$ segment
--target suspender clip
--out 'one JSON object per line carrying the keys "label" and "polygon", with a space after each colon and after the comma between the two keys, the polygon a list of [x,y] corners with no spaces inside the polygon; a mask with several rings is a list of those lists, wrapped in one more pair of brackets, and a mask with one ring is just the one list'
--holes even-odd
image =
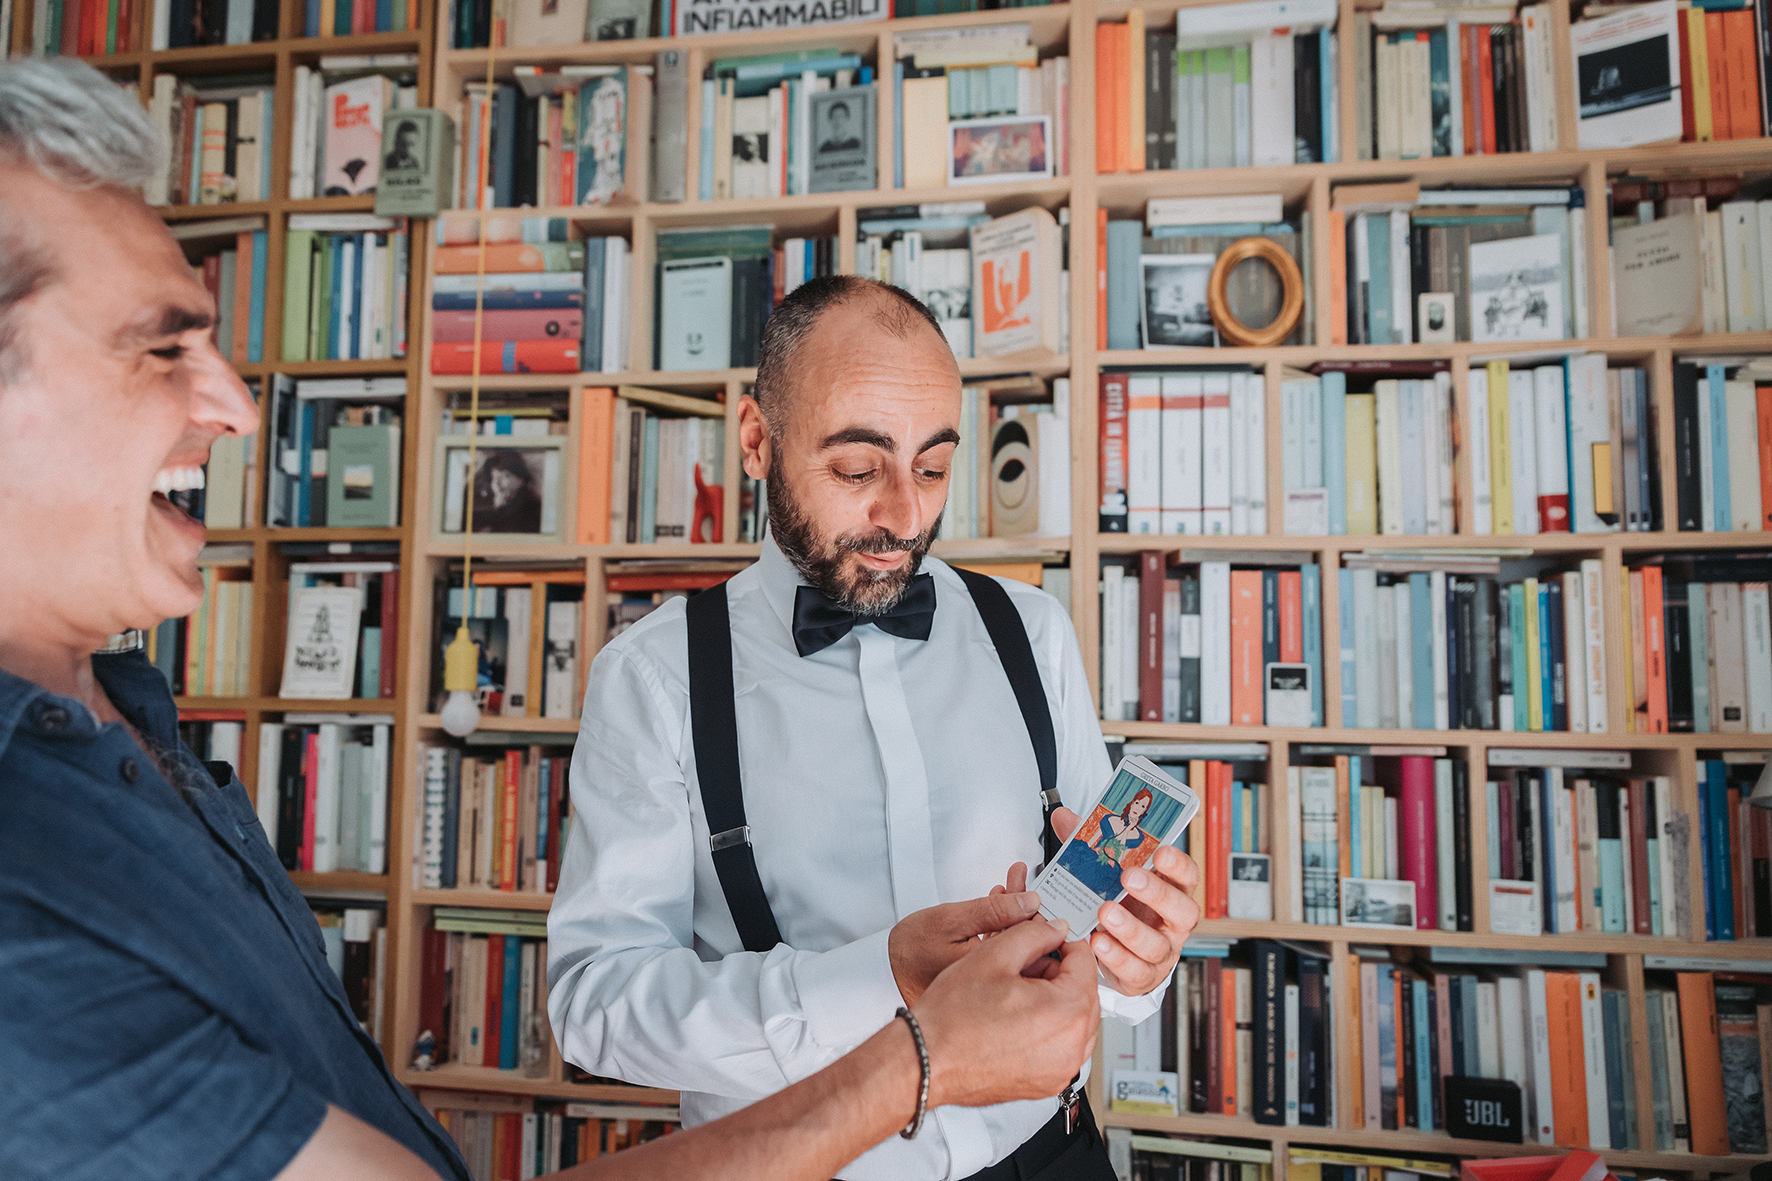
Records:
{"label": "suspender clip", "polygon": [[1049,788],[1042,790],[1041,795],[1045,805],[1048,810],[1060,807],[1062,802],[1060,793],[1057,788]]}
{"label": "suspender clip", "polygon": [[742,845],[748,847],[751,843],[749,826],[745,825],[710,835],[710,851],[716,853],[726,849]]}

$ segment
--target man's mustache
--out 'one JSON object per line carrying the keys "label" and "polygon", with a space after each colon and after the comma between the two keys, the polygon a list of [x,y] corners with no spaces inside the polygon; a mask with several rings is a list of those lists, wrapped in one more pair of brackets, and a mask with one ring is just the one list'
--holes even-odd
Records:
{"label": "man's mustache", "polygon": [[926,531],[905,540],[894,535],[888,530],[883,529],[866,536],[838,538],[835,543],[838,548],[846,551],[863,554],[876,554],[900,552],[914,552],[927,545],[930,534]]}

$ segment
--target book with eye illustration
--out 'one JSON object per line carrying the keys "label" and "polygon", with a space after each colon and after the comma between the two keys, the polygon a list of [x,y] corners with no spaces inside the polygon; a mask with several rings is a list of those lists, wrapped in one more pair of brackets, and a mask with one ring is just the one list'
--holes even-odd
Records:
{"label": "book with eye illustration", "polygon": [[1063,919],[1069,924],[1071,939],[1086,937],[1097,925],[1100,904],[1123,898],[1122,874],[1129,869],[1151,866],[1159,846],[1176,843],[1201,806],[1194,792],[1146,759],[1132,755],[1120,761],[1112,780],[1076,830],[1032,886],[1042,898],[1041,914],[1049,920]]}

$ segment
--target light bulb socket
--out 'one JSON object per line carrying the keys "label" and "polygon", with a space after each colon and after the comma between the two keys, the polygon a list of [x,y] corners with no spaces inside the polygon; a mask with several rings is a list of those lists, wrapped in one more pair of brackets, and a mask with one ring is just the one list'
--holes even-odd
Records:
{"label": "light bulb socket", "polygon": [[474,694],[478,687],[478,647],[464,622],[458,629],[455,637],[445,650],[444,690],[451,692],[460,691]]}

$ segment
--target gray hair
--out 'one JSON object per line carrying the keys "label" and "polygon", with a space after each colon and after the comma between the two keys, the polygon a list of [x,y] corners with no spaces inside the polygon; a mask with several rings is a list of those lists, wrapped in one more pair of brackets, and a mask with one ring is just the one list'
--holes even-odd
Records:
{"label": "gray hair", "polygon": [[786,425],[786,403],[792,387],[791,365],[795,354],[826,309],[870,296],[879,296],[875,319],[883,329],[899,339],[909,339],[921,323],[929,326],[944,343],[946,339],[939,321],[923,302],[897,286],[853,275],[829,275],[815,278],[794,289],[769,315],[761,338],[757,376],[752,391],[773,438],[779,439]]}
{"label": "gray hair", "polygon": [[[26,59],[0,63],[0,162],[27,165],[61,186],[83,190],[104,187],[141,188],[164,167],[165,145],[136,96],[95,69],[78,61]],[[50,264],[0,198],[0,382],[8,381],[15,369],[10,319],[13,306],[33,293],[51,274]]]}

